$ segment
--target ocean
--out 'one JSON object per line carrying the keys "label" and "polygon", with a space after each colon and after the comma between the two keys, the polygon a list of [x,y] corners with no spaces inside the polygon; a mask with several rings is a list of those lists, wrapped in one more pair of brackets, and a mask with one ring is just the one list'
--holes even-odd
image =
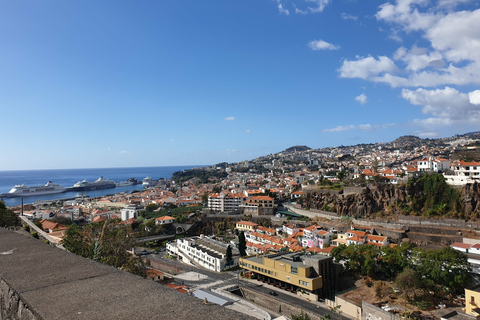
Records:
{"label": "ocean", "polygon": [[[91,182],[96,180],[100,177],[117,182],[124,181],[130,178],[136,178],[140,183],[147,175],[153,179],[165,178],[170,179],[173,173],[177,171],[199,167],[205,167],[201,165],[193,166],[170,166],[148,167],[114,168],[74,169],[36,170],[0,171],[0,194],[9,192],[14,186],[24,184],[27,186],[32,186],[45,185],[49,180],[65,187],[71,187],[76,183],[85,179]],[[63,193],[47,195],[24,197],[23,200],[24,204],[33,203],[39,201],[67,198],[81,196],[82,192],[67,192]],[[139,185],[92,191],[84,191],[83,194],[92,197],[104,196],[104,195],[143,189],[142,184]],[[21,205],[21,198],[3,198],[4,201],[7,206]]]}

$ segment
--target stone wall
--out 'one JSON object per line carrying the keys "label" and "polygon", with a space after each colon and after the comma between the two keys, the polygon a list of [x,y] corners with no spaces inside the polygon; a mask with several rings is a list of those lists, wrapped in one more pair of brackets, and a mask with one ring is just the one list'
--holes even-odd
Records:
{"label": "stone wall", "polygon": [[450,227],[468,229],[480,229],[480,221],[469,221],[467,222],[463,220],[451,219],[430,219],[422,217],[414,216],[410,216],[400,215],[397,221],[401,224],[404,224],[412,226],[421,226],[444,227]]}
{"label": "stone wall", "polygon": [[0,278],[0,319],[10,319],[14,320],[18,319],[33,320],[38,320],[42,319],[34,311],[30,309],[26,303],[15,290],[10,287],[4,280]]}

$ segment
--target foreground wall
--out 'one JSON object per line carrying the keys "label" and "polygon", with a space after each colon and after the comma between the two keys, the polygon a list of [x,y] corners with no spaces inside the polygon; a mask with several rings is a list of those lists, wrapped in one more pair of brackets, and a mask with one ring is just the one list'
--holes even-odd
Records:
{"label": "foreground wall", "polygon": [[204,305],[201,300],[153,282],[117,269],[77,256],[63,250],[52,247],[39,240],[0,228],[0,319],[147,319],[251,319],[250,317],[216,305]]}

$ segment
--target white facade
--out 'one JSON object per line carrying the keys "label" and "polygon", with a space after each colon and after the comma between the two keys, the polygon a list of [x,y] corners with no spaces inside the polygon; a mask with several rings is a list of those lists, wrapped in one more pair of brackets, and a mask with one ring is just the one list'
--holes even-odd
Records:
{"label": "white facade", "polygon": [[226,265],[226,255],[227,245],[201,236],[197,237],[178,239],[175,241],[177,242],[167,243],[167,252],[171,255],[176,256],[184,262],[195,265],[199,265],[205,268],[213,271],[220,272],[224,270],[238,265],[239,253],[237,249],[232,248],[232,262],[228,265]]}
{"label": "white facade", "polygon": [[433,172],[444,171],[450,169],[450,164],[449,160],[445,159],[428,157],[428,158],[417,161],[417,170],[420,171],[435,171]]}
{"label": "white facade", "polygon": [[459,161],[451,164],[451,168],[454,172],[454,175],[444,175],[445,179],[448,184],[455,185],[463,185],[470,184],[475,182],[480,183],[480,162],[471,162]]}
{"label": "white facade", "polygon": [[239,193],[235,194],[229,193],[219,193],[221,194],[215,193],[211,194],[208,199],[208,208],[214,211],[221,212],[225,212],[238,210],[239,208],[244,202],[246,198],[243,194]]}
{"label": "white facade", "polygon": [[134,218],[137,218],[140,210],[134,205],[129,205],[122,209],[121,210],[121,220],[124,221]]}

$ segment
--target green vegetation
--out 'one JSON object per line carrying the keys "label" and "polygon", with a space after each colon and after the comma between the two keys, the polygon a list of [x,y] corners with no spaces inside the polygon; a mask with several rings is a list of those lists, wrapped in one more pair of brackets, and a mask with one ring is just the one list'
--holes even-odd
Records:
{"label": "green vegetation", "polygon": [[185,214],[195,212],[202,209],[202,206],[186,207],[178,207],[174,205],[168,205],[165,209],[157,211],[149,211],[145,210],[140,213],[143,218],[148,219],[152,219],[168,215],[174,217],[177,223],[185,223],[188,219]]}
{"label": "green vegetation", "polygon": [[144,262],[127,251],[135,247],[135,238],[130,236],[132,232],[131,226],[122,225],[111,219],[110,221],[97,223],[91,223],[81,228],[74,224],[70,225],[61,244],[69,251],[75,254],[133,273],[141,276],[145,276],[146,266]]}
{"label": "green vegetation", "polygon": [[20,222],[18,216],[11,210],[7,208],[4,202],[0,200],[0,227],[8,227],[19,226]]}
{"label": "green vegetation", "polygon": [[228,176],[228,173],[223,171],[213,170],[193,169],[189,169],[191,170],[186,170],[174,172],[172,176],[172,180],[176,182],[176,184],[180,185],[189,180],[196,177],[198,183],[202,184],[204,183],[208,183],[213,181],[220,180]]}
{"label": "green vegetation", "polygon": [[427,217],[438,216],[443,216],[445,215],[458,218],[464,218],[464,209],[461,202],[460,193],[457,189],[447,184],[442,174],[429,174],[417,179],[410,179],[406,185],[407,193],[412,194],[411,201],[408,211],[418,212]]}
{"label": "green vegetation", "polygon": [[238,247],[241,258],[242,257],[246,256],[246,239],[243,231],[241,231],[238,237],[239,243]]}
{"label": "green vegetation", "polygon": [[[472,282],[471,269],[466,255],[450,247],[446,247],[440,250],[426,250],[419,248],[413,248],[408,244],[404,243],[400,246],[379,248],[372,245],[341,245],[333,249],[331,253],[336,261],[345,261],[345,272],[358,276],[367,276],[379,279],[386,278],[395,281],[398,288],[402,290],[405,299],[423,304],[431,304],[432,299],[441,298],[447,295],[460,293]],[[375,291],[379,297],[385,295],[384,289],[379,284]]]}

